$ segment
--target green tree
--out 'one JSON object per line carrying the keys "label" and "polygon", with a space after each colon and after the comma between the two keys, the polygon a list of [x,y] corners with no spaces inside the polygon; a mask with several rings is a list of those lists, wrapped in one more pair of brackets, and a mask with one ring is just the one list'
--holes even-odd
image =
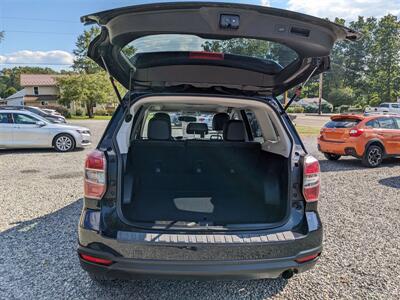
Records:
{"label": "green tree", "polygon": [[263,40],[242,38],[232,38],[232,39],[221,41],[217,40],[213,40],[205,41],[202,45],[203,51],[216,52],[220,52],[232,54],[239,55],[275,60],[282,65],[285,66],[292,62],[297,58],[297,54],[289,48],[283,45],[276,43]]}
{"label": "green tree", "polygon": [[8,87],[4,92],[4,93],[3,97],[6,98],[16,93],[18,91],[13,87]]}
{"label": "green tree", "polygon": [[89,30],[85,30],[82,34],[78,36],[76,43],[76,48],[72,51],[75,56],[73,65],[73,69],[78,72],[88,74],[93,74],[97,72],[101,71],[101,68],[93,61],[87,56],[88,46],[89,48],[90,43],[96,36],[100,34],[100,28],[96,26],[92,26]]}
{"label": "green tree", "polygon": [[352,105],[354,102],[354,94],[353,90],[349,87],[345,87],[343,88],[335,88],[330,91],[326,100],[335,106],[346,105]]}
{"label": "green tree", "polygon": [[396,84],[396,79],[400,74],[400,23],[397,19],[397,17],[390,14],[381,18],[375,31],[374,37],[375,41],[372,53],[374,59],[371,62],[371,71],[370,80],[374,88],[374,91],[381,95],[382,101],[394,101],[396,97],[400,95],[399,91],[394,88]]}
{"label": "green tree", "polygon": [[87,74],[81,73],[76,75],[64,76],[57,79],[58,85],[60,89],[60,102],[65,105],[66,105],[72,102],[85,104],[87,115],[92,119],[94,115],[93,109],[95,105],[115,101],[115,96],[112,87],[109,82],[105,72],[98,72],[93,74]]}

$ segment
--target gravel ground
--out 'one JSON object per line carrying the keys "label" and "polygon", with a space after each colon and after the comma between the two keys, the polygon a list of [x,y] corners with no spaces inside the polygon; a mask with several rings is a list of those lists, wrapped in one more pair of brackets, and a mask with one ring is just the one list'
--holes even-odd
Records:
{"label": "gravel ground", "polygon": [[[306,137],[305,142],[307,148],[321,160],[323,186],[320,212],[325,227],[324,252],[317,267],[311,271],[298,275],[287,281],[281,279],[273,280],[203,282],[193,281],[164,281],[114,282],[105,288],[94,284],[80,268],[75,250],[77,237],[77,225],[82,203],[82,166],[85,155],[89,149],[64,154],[56,153],[50,150],[22,151],[0,151],[0,299],[56,299],[60,298],[117,299],[262,299],[273,297],[284,299],[399,299],[400,274],[398,266],[400,262],[400,221],[400,159],[390,160],[377,169],[364,169],[356,159],[342,159],[337,162],[326,161],[316,150],[315,138]],[[78,123],[91,128],[97,141],[106,125],[105,121],[82,121]]]}

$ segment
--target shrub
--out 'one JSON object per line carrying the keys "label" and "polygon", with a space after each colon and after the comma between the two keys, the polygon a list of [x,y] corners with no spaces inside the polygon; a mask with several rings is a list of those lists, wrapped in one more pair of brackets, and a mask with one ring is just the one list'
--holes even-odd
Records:
{"label": "shrub", "polygon": [[302,113],[304,112],[304,108],[301,106],[290,106],[287,110],[288,113]]}
{"label": "shrub", "polygon": [[108,114],[107,110],[103,109],[96,109],[94,113],[94,115],[101,116],[107,116]]}
{"label": "shrub", "polygon": [[82,110],[78,108],[77,108],[75,112],[75,115],[78,116],[83,116],[83,110]]}
{"label": "shrub", "polygon": [[333,105],[327,102],[322,102],[321,105],[321,109],[322,113],[331,113],[333,110]]}
{"label": "shrub", "polygon": [[338,107],[338,112],[341,113],[348,112],[350,106],[348,105],[342,105]]}
{"label": "shrub", "polygon": [[312,104],[308,104],[304,106],[304,111],[307,113],[317,113],[318,111],[318,105]]}
{"label": "shrub", "polygon": [[351,113],[362,113],[363,111],[364,110],[360,107],[349,107],[348,112]]}

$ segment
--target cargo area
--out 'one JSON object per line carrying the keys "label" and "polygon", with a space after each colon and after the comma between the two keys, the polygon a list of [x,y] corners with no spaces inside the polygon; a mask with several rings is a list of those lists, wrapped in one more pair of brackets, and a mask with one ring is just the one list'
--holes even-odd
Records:
{"label": "cargo area", "polygon": [[[245,122],[226,113],[198,114],[194,122],[180,122],[173,113],[158,112],[147,114],[139,135],[131,140],[126,159],[123,187],[122,212],[125,218],[131,222],[147,223],[151,224],[166,222],[194,223],[198,225],[219,226],[238,224],[259,224],[280,222],[285,217],[288,203],[288,177],[289,159],[279,154],[262,150],[262,143],[253,135],[250,139],[246,130],[252,130],[254,135],[262,135],[261,129],[252,120],[250,129],[245,127]],[[247,112],[249,118],[254,116]]]}
{"label": "cargo area", "polygon": [[287,180],[286,162],[284,158],[277,155],[266,153],[260,150],[259,144],[255,143],[195,142],[176,142],[136,141],[133,146],[130,156],[126,181],[132,181],[126,185],[131,187],[131,202],[123,206],[123,212],[125,217],[132,221],[143,222],[167,221],[204,222],[209,224],[218,225],[249,223],[271,223],[279,221],[284,216],[286,208]]}

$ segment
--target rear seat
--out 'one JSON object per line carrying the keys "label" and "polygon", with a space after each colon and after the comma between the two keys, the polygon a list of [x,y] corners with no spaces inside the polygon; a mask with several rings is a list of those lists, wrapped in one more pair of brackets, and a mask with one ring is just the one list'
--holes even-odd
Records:
{"label": "rear seat", "polygon": [[243,122],[238,120],[231,120],[225,123],[223,134],[224,140],[220,141],[189,140],[185,141],[176,141],[171,138],[171,123],[165,119],[154,118],[149,121],[148,128],[148,140],[137,140],[133,142],[130,155],[133,169],[138,179],[138,184],[143,189],[196,190],[230,188],[235,188],[234,185],[249,185],[260,168],[259,161],[261,150],[261,144],[254,142],[245,142],[245,132]]}
{"label": "rear seat", "polygon": [[[245,142],[245,132],[243,122],[238,120],[231,120],[225,123],[224,132],[224,141],[201,141],[191,140],[187,141],[186,152],[186,163],[189,173],[192,177],[187,177],[189,182],[186,184],[190,188],[196,186],[200,188],[205,185],[209,188],[229,188],[230,185],[236,184],[245,177],[250,177],[259,170],[259,159],[261,152],[261,147],[260,143],[252,142]],[[244,184],[244,182],[239,182],[239,184]]]}
{"label": "rear seat", "polygon": [[156,187],[162,189],[166,189],[175,184],[176,178],[173,177],[177,174],[183,173],[183,167],[181,160],[185,152],[185,146],[183,141],[174,141],[171,136],[171,125],[170,121],[164,118],[154,118],[149,121],[148,128],[148,140],[135,140],[132,145],[130,155],[133,169],[139,176],[140,181],[139,183],[143,188]]}

